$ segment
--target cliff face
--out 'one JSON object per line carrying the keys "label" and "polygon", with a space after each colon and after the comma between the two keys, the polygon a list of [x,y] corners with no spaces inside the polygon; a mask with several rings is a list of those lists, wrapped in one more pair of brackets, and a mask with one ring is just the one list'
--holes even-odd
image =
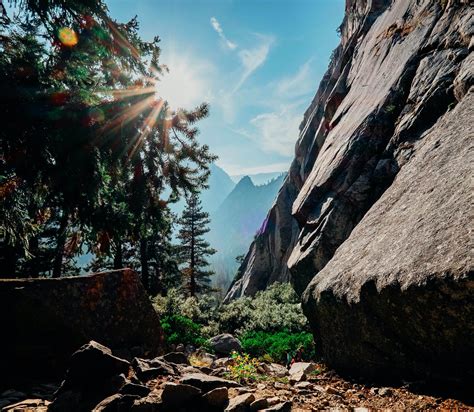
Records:
{"label": "cliff face", "polygon": [[[267,227],[251,246],[240,272],[242,276],[229,291],[227,299],[253,294],[273,281],[290,279],[298,293],[303,294],[304,310],[310,321],[322,354],[335,366],[371,374],[390,367],[394,375],[402,371],[420,375],[428,372],[438,355],[446,376],[452,376],[449,362],[470,375],[462,361],[471,350],[474,334],[473,315],[472,247],[468,236],[473,221],[465,218],[472,207],[473,122],[474,46],[474,6],[467,0],[347,0],[345,17],[341,27],[341,41],[312,103],[305,114],[289,174],[269,215]],[[427,337],[432,337],[439,328],[444,328],[438,345],[429,344]]]}
{"label": "cliff face", "polygon": [[392,182],[399,171],[414,153],[413,144],[423,138],[423,134],[462,99],[472,83],[472,53],[473,11],[467,0],[425,1],[403,0],[347,0],[345,17],[341,27],[341,42],[334,52],[328,69],[310,106],[305,113],[295,151],[295,156],[286,179],[274,205],[268,214],[266,227],[252,244],[240,270],[240,278],[235,281],[227,296],[227,300],[244,295],[252,295],[275,281],[291,280],[297,292],[302,293],[310,281],[332,258],[336,250],[348,237],[353,229]]}

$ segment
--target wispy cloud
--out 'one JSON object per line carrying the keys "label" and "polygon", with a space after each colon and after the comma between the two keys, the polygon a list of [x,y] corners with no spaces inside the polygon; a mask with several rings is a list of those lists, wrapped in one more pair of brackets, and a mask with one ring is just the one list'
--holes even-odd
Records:
{"label": "wispy cloud", "polygon": [[254,117],[250,122],[255,129],[255,134],[246,132],[246,137],[255,136],[256,141],[262,149],[268,152],[277,153],[284,156],[292,156],[294,151],[294,144],[298,136],[299,124],[302,118],[301,102],[282,105],[278,110],[260,114]]}
{"label": "wispy cloud", "polygon": [[240,88],[253,72],[263,65],[267,58],[272,44],[274,40],[272,36],[266,36],[258,34],[257,36],[260,40],[260,42],[255,48],[249,49],[244,49],[239,52],[239,58],[240,58],[243,70],[239,80],[230,94],[234,94]]}
{"label": "wispy cloud", "polygon": [[210,21],[211,25],[213,28],[217,33],[222,40],[225,45],[231,50],[233,50],[237,48],[237,44],[228,39],[225,35],[221,25],[218,20],[214,17],[211,17]]}
{"label": "wispy cloud", "polygon": [[314,74],[311,66],[313,59],[307,60],[307,62],[300,66],[297,72],[291,76],[285,77],[279,80],[276,85],[276,91],[279,96],[290,98],[295,97],[299,97],[314,92]]}

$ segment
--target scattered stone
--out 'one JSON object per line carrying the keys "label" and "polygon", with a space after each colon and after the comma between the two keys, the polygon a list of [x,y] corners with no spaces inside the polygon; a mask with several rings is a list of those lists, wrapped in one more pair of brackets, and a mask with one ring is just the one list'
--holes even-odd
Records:
{"label": "scattered stone", "polygon": [[90,410],[102,400],[116,393],[127,381],[124,374],[128,374],[130,367],[130,362],[113,356],[110,349],[94,341],[90,341],[89,343],[83,346],[71,356],[70,365],[66,375],[65,379],[56,393],[54,401],[50,406],[51,411],[62,411],[66,405],[73,405],[77,406],[77,410]]}
{"label": "scattered stone", "polygon": [[219,377],[207,375],[200,373],[194,373],[192,374],[186,374],[180,379],[180,383],[194,386],[206,392],[219,387],[225,387],[229,388],[234,387],[238,387],[241,385],[236,382],[224,379]]}
{"label": "scattered stone", "polygon": [[260,384],[257,384],[257,389],[260,390],[264,390],[266,387],[266,385],[262,383],[258,383]]}
{"label": "scattered stone", "polygon": [[385,396],[389,397],[392,396],[393,392],[394,391],[390,388],[384,387],[379,389],[378,394],[381,396]]}
{"label": "scattered stone", "polygon": [[305,381],[301,382],[299,382],[294,385],[295,388],[298,389],[303,389],[301,390],[307,389],[311,389],[315,386],[312,383]]}
{"label": "scattered stone", "polygon": [[[162,390],[154,390],[146,397],[136,400],[132,406],[131,411],[136,412],[152,412],[165,411],[164,405],[162,401],[161,396]],[[122,411],[125,412],[127,411]]]}
{"label": "scattered stone", "polygon": [[205,366],[201,366],[203,367],[199,367],[198,370],[203,373],[209,375],[213,372],[213,369],[209,367]]}
{"label": "scattered stone", "polygon": [[238,394],[247,393],[251,393],[255,392],[255,390],[254,388],[244,387],[239,387],[235,389]]}
{"label": "scattered stone", "polygon": [[274,382],[274,385],[273,386],[277,389],[286,389],[286,385],[280,382]]}
{"label": "scattered stone", "polygon": [[83,346],[71,356],[70,365],[63,383],[62,388],[79,386],[80,387],[89,386],[88,382],[94,385],[98,382],[102,382],[111,378],[116,375],[127,374],[130,368],[130,363],[113,355],[110,349],[94,341],[90,341],[89,343]]}
{"label": "scattered stone", "polygon": [[271,398],[267,398],[268,405],[271,406],[275,405],[279,403],[280,403],[280,398],[276,397],[269,397]]}
{"label": "scattered stone", "polygon": [[294,383],[302,381],[306,378],[308,374],[315,370],[316,370],[316,365],[312,363],[306,362],[295,362],[291,367],[289,371],[289,375],[290,375],[289,379],[290,383]]}
{"label": "scattered stone", "polygon": [[194,386],[189,385],[180,383],[178,384],[169,382],[163,385],[163,391],[161,397],[163,404],[168,407],[176,407],[181,406],[197,398],[201,395],[202,391]]}
{"label": "scattered stone", "polygon": [[41,399],[25,399],[17,403],[11,404],[7,406],[2,408],[2,412],[18,412],[23,411],[27,412],[31,411],[40,412],[45,412],[48,410],[48,406],[51,402]]}
{"label": "scattered stone", "polygon": [[203,395],[204,402],[212,407],[223,409],[228,403],[229,398],[228,395],[228,389],[225,387],[221,387],[212,390]]}
{"label": "scattered stone", "polygon": [[271,411],[286,412],[291,412],[291,410],[292,402],[288,401],[284,401],[286,402],[279,403],[277,404],[262,410],[261,412]]}
{"label": "scattered stone", "polygon": [[369,392],[372,395],[376,395],[378,394],[378,390],[380,390],[376,387],[372,387]]}
{"label": "scattered stone", "polygon": [[129,382],[130,383],[127,383],[121,388],[120,393],[122,394],[135,395],[140,397],[144,397],[148,395],[151,391],[147,386],[133,383]]}
{"label": "scattered stone", "polygon": [[200,373],[201,373],[201,370],[197,368],[192,366],[188,366],[178,365],[178,369],[180,374]]}
{"label": "scattered stone", "polygon": [[135,400],[139,399],[139,396],[128,395],[117,394],[110,396],[103,400],[92,409],[92,412],[113,412],[129,410],[133,404]]}
{"label": "scattered stone", "polygon": [[228,366],[233,364],[234,362],[235,361],[231,358],[229,357],[225,357],[223,358],[219,358],[214,361],[213,366],[215,368],[227,367]]}
{"label": "scattered stone", "polygon": [[265,398],[258,398],[251,403],[250,406],[251,411],[256,411],[267,408],[269,405],[268,400]]}
{"label": "scattered stone", "polygon": [[285,366],[275,363],[265,364],[265,363],[261,365],[261,366],[264,372],[265,373],[272,376],[280,377],[284,377],[288,375],[288,370]]}
{"label": "scattered stone", "polygon": [[185,348],[183,344],[178,344],[176,347],[175,351],[178,352],[184,352]]}
{"label": "scattered stone", "polygon": [[353,412],[369,412],[369,409],[368,409],[364,407],[357,407],[353,409]]}
{"label": "scattered stone", "polygon": [[221,334],[213,337],[208,341],[210,345],[217,354],[224,355],[229,355],[233,351],[241,352],[242,348],[240,341],[230,334],[226,333],[225,334]]}
{"label": "scattered stone", "polygon": [[250,393],[245,394],[239,395],[231,399],[230,398],[229,404],[225,410],[225,412],[245,412],[248,406],[255,400],[255,396]]}
{"label": "scattered stone", "polygon": [[336,395],[340,396],[340,391],[337,389],[331,386],[327,386],[325,389],[325,392],[332,395]]}
{"label": "scattered stone", "polygon": [[181,352],[171,352],[164,355],[159,358],[160,359],[164,360],[166,362],[170,362],[176,364],[182,364],[189,365],[188,357],[183,353]]}
{"label": "scattered stone", "polygon": [[176,373],[173,367],[169,364],[157,358],[150,360],[138,358],[134,358],[132,362],[133,367],[139,379],[146,381],[157,377],[161,375],[173,375]]}
{"label": "scattered stone", "polygon": [[224,367],[222,367],[213,370],[210,375],[215,376],[219,376],[221,377],[228,373],[228,369]]}

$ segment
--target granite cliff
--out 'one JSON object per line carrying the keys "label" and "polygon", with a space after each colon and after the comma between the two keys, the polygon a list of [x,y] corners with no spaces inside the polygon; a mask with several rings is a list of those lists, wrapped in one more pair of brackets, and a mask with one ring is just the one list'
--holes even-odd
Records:
{"label": "granite cliff", "polygon": [[[377,374],[388,369],[394,374],[472,376],[474,290],[472,264],[472,211],[473,142],[474,8],[468,0],[347,0],[345,17],[340,28],[341,39],[315,97],[304,116],[289,173],[267,218],[267,226],[251,245],[236,280],[226,296],[228,300],[244,295],[252,295],[274,281],[291,281],[298,293],[302,294],[304,310],[311,323],[322,355],[334,366],[366,374]],[[437,373],[430,367],[437,358],[441,364]]]}

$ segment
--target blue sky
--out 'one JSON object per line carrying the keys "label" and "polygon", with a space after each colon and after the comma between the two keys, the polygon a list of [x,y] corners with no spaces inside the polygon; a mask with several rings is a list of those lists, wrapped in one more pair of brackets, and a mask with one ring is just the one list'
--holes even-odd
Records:
{"label": "blue sky", "polygon": [[298,127],[306,108],[309,104],[327,67],[331,51],[339,44],[336,29],[343,17],[344,0],[106,0],[111,14],[116,20],[125,21],[137,15],[141,26],[141,34],[147,40],[158,34],[161,39],[162,55],[161,62],[169,66],[170,71],[158,86],[158,92],[175,107],[191,108],[205,100],[211,107],[210,117],[198,124],[201,132],[198,140],[209,145],[213,153],[219,156],[217,163],[230,174],[247,174],[287,170],[293,156],[294,146],[298,136]]}

